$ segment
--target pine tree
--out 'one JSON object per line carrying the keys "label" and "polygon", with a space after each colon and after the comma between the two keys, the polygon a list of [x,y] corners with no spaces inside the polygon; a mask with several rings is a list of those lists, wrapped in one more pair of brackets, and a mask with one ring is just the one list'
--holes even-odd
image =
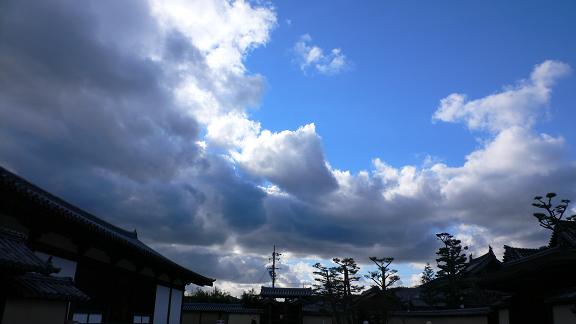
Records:
{"label": "pine tree", "polygon": [[[570,200],[562,199],[560,203],[553,207],[552,199],[557,196],[555,193],[549,192],[551,193],[547,193],[545,198],[540,196],[533,197],[535,201],[532,205],[538,208],[543,209],[544,213],[535,213],[533,214],[538,220],[541,226],[548,229],[553,230],[558,223],[563,220],[563,216],[567,209],[570,202]],[[576,214],[566,218],[568,220],[576,220]]]}
{"label": "pine tree", "polygon": [[360,277],[356,275],[360,269],[359,267],[353,258],[343,258],[345,259],[334,258],[333,262],[339,266],[335,269],[342,275],[343,281],[344,291],[344,295],[351,296],[355,293],[362,292],[363,286],[356,284],[359,281]]}
{"label": "pine tree", "polygon": [[425,266],[421,276],[421,283],[422,285],[426,284],[430,282],[434,279],[435,275],[436,274],[428,262]]}
{"label": "pine tree", "polygon": [[344,294],[344,281],[341,275],[338,271],[338,267],[327,267],[319,263],[317,263],[312,266],[316,269],[313,273],[315,277],[314,279],[316,283],[313,285],[313,289],[316,294],[322,297],[330,303],[332,310],[333,316],[336,320],[337,324],[341,324],[340,315],[342,308],[341,306]]}
{"label": "pine tree", "polygon": [[379,258],[375,257],[368,258],[377,265],[378,270],[369,272],[364,278],[371,279],[383,291],[387,290],[390,287],[395,283],[400,280],[400,278],[395,269],[391,269],[390,265],[393,262],[394,258],[390,257]]}
{"label": "pine tree", "polygon": [[327,267],[319,263],[317,263],[312,266],[316,269],[313,273],[316,277],[314,279],[316,283],[312,286],[316,294],[326,296],[330,296],[336,298],[344,294],[343,279],[341,275],[338,271],[338,267]]}
{"label": "pine tree", "polygon": [[440,257],[436,259],[437,263],[437,267],[440,269],[437,273],[437,278],[443,278],[454,279],[458,277],[463,269],[466,267],[467,258],[463,251],[468,249],[468,247],[462,247],[461,241],[454,238],[451,234],[445,233],[440,233],[435,235],[445,246],[440,247],[436,254]]}
{"label": "pine tree", "polygon": [[435,287],[432,287],[429,283],[434,280],[435,274],[434,270],[432,268],[429,263],[427,263],[422,273],[421,278],[421,288],[420,286],[421,292],[422,300],[431,306],[435,304],[436,300],[436,291]]}
{"label": "pine tree", "polygon": [[333,258],[333,262],[338,265],[335,269],[342,275],[344,292],[343,297],[342,304],[344,308],[344,314],[346,315],[346,319],[349,324],[357,322],[356,317],[352,309],[352,298],[353,294],[358,293],[364,288],[361,285],[357,284],[360,278],[357,274],[360,269],[359,267],[353,258]]}
{"label": "pine tree", "polygon": [[436,259],[439,270],[436,275],[439,278],[446,280],[447,285],[444,289],[445,300],[448,306],[453,307],[458,307],[463,294],[463,284],[458,280],[462,272],[466,266],[467,259],[463,251],[468,249],[468,247],[462,247],[460,240],[456,239],[451,235],[447,233],[440,233],[435,235],[444,245],[435,253],[440,257]]}

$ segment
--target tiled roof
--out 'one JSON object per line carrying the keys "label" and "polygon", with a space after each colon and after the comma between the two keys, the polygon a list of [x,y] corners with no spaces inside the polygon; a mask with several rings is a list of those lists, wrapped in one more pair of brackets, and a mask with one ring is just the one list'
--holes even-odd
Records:
{"label": "tiled roof", "polygon": [[250,308],[246,308],[241,304],[232,304],[210,303],[183,303],[183,311],[196,312],[212,312],[233,313],[252,314],[256,314],[263,313],[263,309]]}
{"label": "tiled roof", "polygon": [[550,247],[561,246],[576,248],[576,221],[560,221],[555,227],[552,235],[550,241]]}
{"label": "tiled roof", "polygon": [[88,296],[74,286],[72,279],[68,277],[58,277],[32,273],[29,273],[14,277],[9,280],[10,290],[18,296],[28,298],[36,298],[54,300],[77,301],[85,301],[90,300]]}
{"label": "tiled roof", "polygon": [[544,250],[545,248],[534,249],[526,248],[518,248],[505,245],[504,246],[504,250],[505,248],[503,259],[504,263],[505,263],[523,258]]}
{"label": "tiled roof", "polygon": [[495,267],[500,267],[501,263],[496,257],[491,247],[489,247],[489,251],[483,255],[479,257],[473,259],[469,262],[463,272],[467,275],[474,275],[482,273],[490,270]]}
{"label": "tiled roof", "polygon": [[63,200],[47,192],[5,169],[0,166],[0,188],[4,188],[21,196],[29,201],[37,204],[63,217],[68,220],[86,228],[86,229],[97,233],[106,239],[108,239],[132,249],[136,252],[178,272],[186,276],[186,280],[198,285],[211,285],[216,280],[198,274],[183,267],[163,256],[146,245],[137,238],[136,231],[132,232],[122,229],[107,222]]}
{"label": "tiled roof", "polygon": [[312,288],[295,288],[261,287],[260,297],[285,298],[306,297],[312,295]]}
{"label": "tiled roof", "polygon": [[13,272],[36,272],[48,274],[59,271],[47,262],[40,259],[30,250],[26,244],[27,237],[24,234],[0,227],[0,269]]}

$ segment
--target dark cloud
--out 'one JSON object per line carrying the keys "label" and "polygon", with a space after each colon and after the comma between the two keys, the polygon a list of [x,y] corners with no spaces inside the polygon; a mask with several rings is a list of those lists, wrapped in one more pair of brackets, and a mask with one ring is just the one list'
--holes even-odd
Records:
{"label": "dark cloud", "polygon": [[215,251],[196,247],[168,246],[156,245],[155,248],[160,252],[167,256],[177,260],[181,260],[183,265],[202,273],[209,274],[221,281],[232,281],[236,283],[245,284],[264,283],[269,280],[269,275],[265,265],[268,259],[261,256],[245,254],[235,254],[230,251]]}
{"label": "dark cloud", "polygon": [[[159,65],[102,39],[98,28],[103,22],[97,19],[95,6],[105,6],[108,2],[93,2],[83,7],[64,1],[48,3],[31,1],[7,1],[1,17],[4,26],[0,34],[0,85],[2,98],[0,102],[0,126],[4,137],[14,139],[27,149],[19,149],[15,143],[3,143],[4,155],[18,155],[18,164],[40,156],[48,168],[97,168],[141,181],[155,175],[170,176],[181,165],[186,164],[198,154],[194,141],[199,131],[196,121],[174,107],[168,87],[170,83]],[[126,2],[127,7],[121,10],[132,12],[137,3]]]}

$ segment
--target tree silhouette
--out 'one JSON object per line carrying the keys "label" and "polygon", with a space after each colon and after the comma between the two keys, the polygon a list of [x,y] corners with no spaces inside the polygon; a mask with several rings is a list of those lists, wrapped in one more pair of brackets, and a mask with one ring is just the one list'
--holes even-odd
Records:
{"label": "tree silhouette", "polygon": [[215,287],[213,290],[201,290],[198,287],[194,293],[186,297],[187,302],[196,302],[217,303],[234,303],[237,299],[231,296],[229,292],[219,289]]}
{"label": "tree silhouette", "polygon": [[360,269],[359,267],[353,258],[345,258],[341,259],[337,258],[333,258],[333,262],[337,264],[336,271],[343,275],[343,282],[344,294],[347,296],[351,296],[355,293],[360,292],[363,288],[363,286],[354,283],[359,281],[360,277],[356,275]]}
{"label": "tree silhouette", "polygon": [[400,278],[395,269],[391,269],[390,266],[394,259],[395,258],[389,257],[380,258],[374,257],[368,258],[378,266],[378,270],[369,272],[365,276],[365,278],[370,279],[382,290],[384,291],[395,283],[400,280]]}
{"label": "tree silhouette", "polygon": [[262,307],[262,301],[259,295],[254,288],[251,288],[251,289],[247,291],[243,291],[243,292],[240,299],[242,303],[245,307],[252,308]]}
{"label": "tree silhouette", "polygon": [[346,315],[346,319],[349,324],[357,322],[355,316],[354,312],[352,310],[352,294],[360,292],[363,288],[363,286],[356,284],[359,281],[360,277],[356,275],[360,269],[353,258],[333,258],[333,262],[338,265],[336,269],[342,276],[343,282],[342,284],[344,291],[342,303],[344,307],[344,312]]}
{"label": "tree silhouette", "polygon": [[433,281],[435,277],[435,273],[432,267],[427,263],[421,275],[421,295],[423,300],[429,305],[433,305],[436,300],[436,291],[433,286],[427,284]]}
{"label": "tree silhouette", "polygon": [[316,282],[313,286],[315,293],[319,295],[338,297],[343,294],[344,290],[343,285],[343,279],[341,275],[338,271],[338,267],[327,267],[319,263],[317,263],[312,266],[316,269],[313,273],[315,276],[314,280]]}
{"label": "tree silhouette", "polygon": [[337,324],[341,324],[340,318],[341,304],[344,293],[344,288],[343,279],[337,268],[339,267],[327,267],[319,263],[317,263],[312,266],[316,269],[313,273],[315,277],[314,279],[316,283],[313,286],[315,293],[328,301],[331,306],[332,312]]}
{"label": "tree silhouette", "polygon": [[[534,213],[533,215],[538,219],[540,226],[554,231],[555,226],[562,220],[570,202],[570,200],[562,199],[560,203],[555,206],[553,206],[552,202],[553,198],[557,196],[556,193],[551,192],[547,193],[545,197],[538,196],[534,197],[535,202],[532,205],[543,210],[545,212]],[[568,220],[576,220],[576,214],[566,218]]]}
{"label": "tree silhouette", "polygon": [[436,259],[437,263],[437,267],[440,269],[437,273],[437,278],[442,278],[455,279],[466,266],[467,258],[463,251],[469,248],[466,246],[462,248],[461,241],[456,239],[449,233],[440,233],[435,235],[445,246],[440,247],[436,254],[440,257]]}
{"label": "tree silhouette", "polygon": [[436,273],[437,278],[441,278],[445,280],[447,284],[444,289],[447,304],[451,307],[457,307],[462,296],[462,286],[460,281],[458,280],[463,270],[466,266],[467,258],[463,251],[468,249],[468,247],[462,247],[460,240],[456,239],[449,233],[440,233],[435,235],[445,246],[440,247],[436,254],[440,257],[436,258],[437,266],[440,270]]}
{"label": "tree silhouette", "polygon": [[434,279],[435,275],[436,274],[428,262],[425,266],[421,276],[421,284],[426,284],[430,282]]}

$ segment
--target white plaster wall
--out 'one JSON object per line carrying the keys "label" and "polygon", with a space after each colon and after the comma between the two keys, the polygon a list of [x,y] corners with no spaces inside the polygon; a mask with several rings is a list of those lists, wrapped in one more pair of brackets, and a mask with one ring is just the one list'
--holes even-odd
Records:
{"label": "white plaster wall", "polygon": [[509,310],[507,309],[500,309],[498,313],[499,317],[499,324],[509,324]]}
{"label": "white plaster wall", "polygon": [[170,316],[169,320],[169,324],[180,324],[182,301],[183,291],[181,290],[176,289],[172,289],[171,294]]}
{"label": "white plaster wall", "polygon": [[168,315],[169,309],[170,288],[161,285],[157,285],[154,312],[154,317],[153,324],[167,324]]}

